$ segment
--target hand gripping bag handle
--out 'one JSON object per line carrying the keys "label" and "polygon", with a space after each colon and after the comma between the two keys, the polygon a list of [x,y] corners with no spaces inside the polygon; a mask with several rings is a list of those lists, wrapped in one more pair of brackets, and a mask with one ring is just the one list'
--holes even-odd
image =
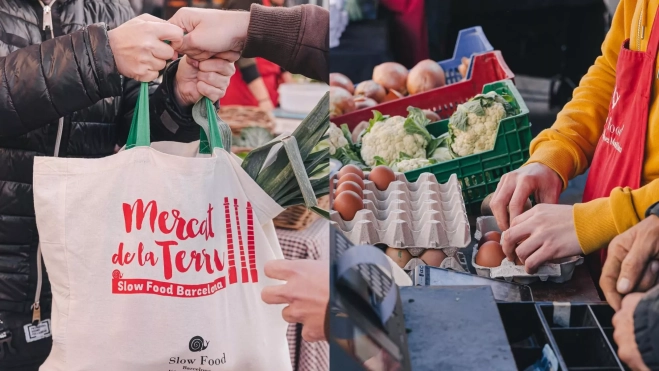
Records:
{"label": "hand gripping bag handle", "polygon": [[[224,143],[227,141],[230,147],[230,139],[224,141],[223,138],[230,138],[230,128],[222,120],[218,120],[214,105],[212,101],[206,97],[202,97],[193,108],[193,118],[197,124],[201,125],[200,136],[200,153],[205,154],[210,154],[214,148],[225,148]],[[126,145],[126,149],[130,149],[136,147],[146,147],[150,146],[150,129],[149,98],[148,83],[144,82],[141,85]],[[205,119],[202,123],[196,116],[200,116],[201,110]]]}

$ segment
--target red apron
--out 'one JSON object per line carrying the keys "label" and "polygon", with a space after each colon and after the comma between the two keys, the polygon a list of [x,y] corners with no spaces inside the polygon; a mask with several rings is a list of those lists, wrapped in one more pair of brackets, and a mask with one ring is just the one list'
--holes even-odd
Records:
{"label": "red apron", "polygon": [[[646,52],[629,50],[629,38],[624,42],[619,53],[616,70],[616,83],[609,107],[609,112],[591,164],[583,196],[583,203],[597,198],[608,197],[614,188],[621,187],[639,188],[643,165],[650,100],[654,78],[655,64],[659,42],[659,11],[655,16]],[[601,267],[606,258],[606,249],[602,249],[599,255],[589,256],[589,267],[597,280],[601,272]]]}
{"label": "red apron", "polygon": [[[243,79],[240,70],[236,69],[235,74],[231,77],[230,82],[225,95],[220,101],[220,106],[231,105],[258,106],[259,102],[253,95],[248,86]],[[267,89],[273,105],[277,107],[278,97],[277,89],[279,85],[282,73],[280,66],[261,58],[256,58],[257,68],[262,78]]]}

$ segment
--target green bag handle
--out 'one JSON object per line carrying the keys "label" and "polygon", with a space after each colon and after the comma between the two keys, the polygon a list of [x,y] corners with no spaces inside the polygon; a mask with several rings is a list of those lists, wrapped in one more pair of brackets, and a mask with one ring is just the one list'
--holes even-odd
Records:
{"label": "green bag handle", "polygon": [[[199,153],[206,154],[210,154],[214,148],[226,148],[224,143],[228,144],[228,149],[230,149],[231,128],[218,117],[213,103],[208,97],[202,97],[194,106],[192,111],[194,121],[201,126],[200,135],[200,149]],[[126,149],[130,149],[136,147],[146,147],[150,146],[150,131],[149,98],[148,83],[144,82],[141,85],[126,145]]]}

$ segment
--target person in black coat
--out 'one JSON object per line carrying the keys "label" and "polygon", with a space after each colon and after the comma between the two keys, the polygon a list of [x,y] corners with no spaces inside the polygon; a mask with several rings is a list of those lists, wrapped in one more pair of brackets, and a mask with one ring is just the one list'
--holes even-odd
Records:
{"label": "person in black coat", "polygon": [[645,219],[617,237],[610,243],[606,262],[603,267],[600,284],[608,302],[617,311],[613,318],[614,339],[618,347],[618,356],[633,370],[659,370],[659,288],[658,284],[659,268],[659,203],[656,203],[647,210]]}
{"label": "person in black coat", "polygon": [[[36,371],[51,350],[49,327],[51,295],[46,272],[38,256],[39,238],[35,222],[32,189],[33,160],[35,156],[98,158],[110,155],[126,141],[141,81],[153,81],[161,75],[162,83],[150,82],[150,111],[152,140],[190,141],[199,139],[199,127],[192,121],[191,106],[203,94],[216,101],[223,95],[230,77],[235,71],[231,60],[212,59],[199,63],[199,69],[185,58],[168,64],[166,60],[177,59],[174,48],[182,42],[183,32],[179,27],[148,15],[135,18],[128,0],[44,0],[2,0],[0,4],[0,370]],[[45,330],[41,335],[31,336],[28,327],[34,320]],[[91,329],[90,336],[102,336]]]}

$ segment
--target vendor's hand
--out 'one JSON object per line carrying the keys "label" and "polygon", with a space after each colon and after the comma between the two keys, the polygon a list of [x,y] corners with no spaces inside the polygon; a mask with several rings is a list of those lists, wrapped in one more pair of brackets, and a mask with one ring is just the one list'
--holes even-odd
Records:
{"label": "vendor's hand", "polygon": [[307,260],[274,260],[266,263],[265,268],[265,275],[271,278],[286,281],[285,285],[277,285],[264,288],[261,295],[263,301],[269,304],[289,304],[282,311],[283,319],[290,323],[303,323],[302,337],[307,341],[315,341],[326,340],[325,325],[329,300],[329,265],[327,261]]}
{"label": "vendor's hand", "polygon": [[523,213],[525,204],[530,195],[534,195],[536,203],[554,204],[558,202],[559,196],[563,188],[563,182],[557,173],[545,165],[538,163],[532,163],[504,175],[500,181],[490,203],[490,207],[500,229],[504,231],[508,229],[511,221],[519,215]]}
{"label": "vendor's hand", "polygon": [[518,216],[513,220],[509,229],[502,233],[501,242],[504,252],[510,261],[515,261],[516,255],[524,263],[526,272],[533,273],[545,262],[555,259],[578,255],[582,253],[576,233],[573,217],[573,207],[569,205],[561,205],[539,204],[528,211]]}
{"label": "vendor's hand", "polygon": [[185,55],[179,62],[174,86],[177,100],[180,106],[185,107],[195,104],[202,96],[209,97],[214,103],[225,95],[231,76],[236,72],[233,63],[220,58],[209,59],[201,62],[191,60]]}
{"label": "vendor's hand", "polygon": [[600,279],[600,285],[609,304],[617,311],[620,307],[622,296],[633,291],[645,292],[656,284],[659,270],[659,235],[659,217],[651,215],[633,227],[614,238],[609,245],[606,259]]}
{"label": "vendor's hand", "polygon": [[[121,75],[138,81],[147,82],[155,80],[159,75],[160,71],[164,69],[167,61],[179,57],[174,49],[181,45],[183,37],[183,30],[177,26],[147,14],[143,14],[108,32],[109,43],[113,53],[117,69]],[[166,44],[165,40],[170,41],[170,45]]]}
{"label": "vendor's hand", "polygon": [[190,8],[186,7],[178,10],[169,22],[182,28],[187,34],[183,39],[183,44],[176,50],[197,60],[205,60],[219,53],[227,53],[226,59],[230,54],[234,61],[239,58],[244,46],[250,19],[250,13],[242,11],[227,11],[211,9]]}
{"label": "vendor's hand", "polygon": [[633,370],[638,371],[650,370],[645,364],[638,349],[635,336],[634,319],[634,313],[637,306],[644,294],[638,293],[634,293],[626,296],[622,301],[621,309],[613,316],[612,323],[614,327],[614,332],[613,337],[618,346],[618,357],[624,362]]}

